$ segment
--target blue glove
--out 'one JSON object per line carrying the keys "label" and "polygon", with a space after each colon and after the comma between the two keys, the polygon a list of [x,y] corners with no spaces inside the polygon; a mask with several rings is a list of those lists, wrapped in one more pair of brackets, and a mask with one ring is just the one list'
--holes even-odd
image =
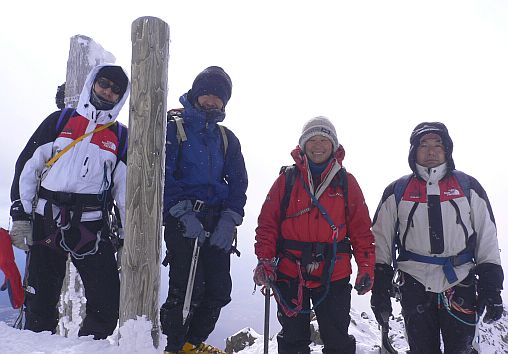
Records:
{"label": "blue glove", "polygon": [[226,252],[226,253],[230,251],[237,226],[241,224],[243,220],[243,217],[230,209],[225,209],[221,214],[221,216],[213,233],[210,240],[210,245],[218,248]]}
{"label": "blue glove", "polygon": [[189,213],[182,215],[179,219],[183,225],[185,229],[183,233],[184,237],[193,239],[197,238],[200,246],[205,242],[206,237],[206,233],[201,223],[197,218],[194,212],[189,212]]}
{"label": "blue glove", "polygon": [[194,239],[197,238],[200,245],[204,244],[206,237],[206,233],[201,222],[197,218],[195,213],[193,210],[192,204],[190,200],[184,200],[173,206],[169,211],[171,215],[179,219],[184,227],[183,237]]}

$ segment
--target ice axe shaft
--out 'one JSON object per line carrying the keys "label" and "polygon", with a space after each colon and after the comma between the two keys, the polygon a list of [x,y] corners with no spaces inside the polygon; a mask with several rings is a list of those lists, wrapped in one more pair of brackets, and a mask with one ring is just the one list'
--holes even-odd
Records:
{"label": "ice axe shaft", "polygon": [[269,335],[270,313],[270,286],[269,284],[265,286],[265,306],[264,327],[264,348],[263,352],[264,354],[268,354],[269,339]]}
{"label": "ice axe shaft", "polygon": [[[182,313],[183,320],[183,324],[185,324],[189,314],[195,278],[198,262],[199,255],[200,251],[199,238],[196,238],[195,240],[193,252],[191,262],[189,274],[186,291]],[[210,233],[205,231],[205,237],[209,237]]]}

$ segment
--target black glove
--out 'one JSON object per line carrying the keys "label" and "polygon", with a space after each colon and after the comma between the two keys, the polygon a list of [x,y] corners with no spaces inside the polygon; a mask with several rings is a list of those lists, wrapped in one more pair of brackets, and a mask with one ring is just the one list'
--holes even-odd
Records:
{"label": "black glove", "polygon": [[65,101],[64,103],[65,95],[65,81],[62,85],[58,86],[57,91],[55,97],[55,102],[58,108],[61,109],[65,108]]}
{"label": "black glove", "polygon": [[376,263],[374,271],[374,283],[372,288],[371,303],[371,308],[376,318],[377,322],[381,325],[386,324],[392,313],[391,297],[393,297],[394,293],[392,284],[392,280],[394,272],[392,266],[385,264]]}
{"label": "black glove", "polygon": [[478,294],[477,307],[477,312],[480,317],[486,308],[486,312],[482,322],[489,324],[500,319],[503,313],[503,305],[501,295],[502,285],[504,278],[503,270],[500,265],[489,263],[484,263],[476,266],[476,272],[478,275],[478,285],[477,290]]}

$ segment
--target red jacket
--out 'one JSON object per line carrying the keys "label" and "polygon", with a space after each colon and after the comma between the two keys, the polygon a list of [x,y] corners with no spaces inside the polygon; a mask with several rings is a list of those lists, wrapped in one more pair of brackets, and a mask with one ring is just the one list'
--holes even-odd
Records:
{"label": "red jacket", "polygon": [[[277,256],[281,257],[278,268],[279,271],[293,278],[298,276],[298,269],[296,263],[276,250],[276,243],[281,234],[284,239],[310,242],[333,243],[331,226],[316,207],[312,205],[311,199],[302,184],[301,175],[305,184],[309,186],[308,160],[299,146],[291,152],[299,172],[292,190],[286,214],[287,218],[281,222],[280,204],[285,192],[285,175],[281,173],[271,188],[261,209],[256,230],[255,252],[258,258],[266,258],[270,259]],[[375,252],[374,239],[371,229],[371,219],[361,190],[355,178],[347,172],[349,207],[349,221],[350,239],[355,259],[360,273],[368,272],[372,280],[375,261]],[[346,235],[345,207],[343,190],[332,181],[321,195],[318,200],[339,230],[337,241],[343,240]],[[331,279],[333,281],[348,277],[352,273],[349,253],[338,253]],[[341,145],[335,155],[321,175],[323,181],[336,160],[341,167],[345,152]],[[318,267],[311,275],[321,277],[324,262],[320,262]],[[320,286],[318,281],[307,281],[305,285],[310,288]],[[287,249],[299,259],[301,252]],[[307,209],[311,209],[295,217],[291,216]],[[334,179],[339,178],[337,173]]]}

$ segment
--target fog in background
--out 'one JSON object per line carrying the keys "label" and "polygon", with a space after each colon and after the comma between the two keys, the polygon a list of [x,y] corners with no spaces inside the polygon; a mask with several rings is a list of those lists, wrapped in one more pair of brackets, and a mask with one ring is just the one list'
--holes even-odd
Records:
{"label": "fog in background", "polygon": [[[16,159],[30,136],[42,120],[56,109],[54,98],[57,86],[64,82],[70,37],[79,34],[91,37],[116,56],[116,63],[130,71],[132,22],[140,16],[157,16],[170,25],[170,43],[168,108],[179,107],[178,97],[189,89],[195,76],[208,65],[220,65],[229,73],[233,82],[233,91],[224,122],[240,139],[249,175],[249,185],[245,220],[239,231],[240,258],[233,257],[232,268],[234,286],[232,303],[225,308],[211,340],[212,344],[222,344],[225,337],[248,325],[262,333],[263,300],[258,290],[253,296],[252,270],[256,264],[253,248],[257,217],[266,193],[277,176],[280,166],[292,163],[289,153],[296,145],[304,122],[314,116],[325,115],[335,124],[339,141],[346,149],[344,165],[360,181],[372,218],[385,186],[410,170],[407,161],[410,134],[415,125],[423,121],[440,121],[446,124],[454,143],[454,159],[457,168],[477,178],[487,191],[496,217],[504,270],[508,269],[507,250],[508,169],[505,156],[508,107],[508,1],[361,1],[225,1],[175,1],[109,2],[90,0],[85,2],[15,2],[0,12],[0,95],[2,128],[0,132],[0,227],[9,227],[10,190]],[[370,313],[369,296],[353,295],[353,308]],[[168,280],[165,267],[162,276],[161,302],[165,297]],[[128,125],[128,106],[122,110],[120,120]],[[273,313],[272,334],[278,329]]]}

